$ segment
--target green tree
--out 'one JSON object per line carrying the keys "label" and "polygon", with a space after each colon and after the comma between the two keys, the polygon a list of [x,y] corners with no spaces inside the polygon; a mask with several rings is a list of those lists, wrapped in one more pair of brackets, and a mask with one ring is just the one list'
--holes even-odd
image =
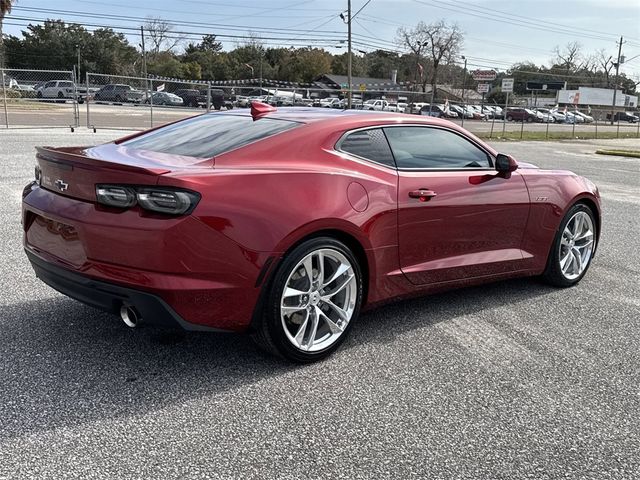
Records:
{"label": "green tree", "polygon": [[12,9],[12,5],[15,0],[0,0],[0,68],[4,66],[4,51],[3,26],[3,22],[6,15],[10,13]]}

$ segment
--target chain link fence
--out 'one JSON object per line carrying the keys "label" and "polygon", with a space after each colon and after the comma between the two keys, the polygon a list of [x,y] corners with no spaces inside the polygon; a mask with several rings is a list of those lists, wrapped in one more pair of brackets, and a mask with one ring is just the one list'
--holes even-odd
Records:
{"label": "chain link fence", "polygon": [[[86,73],[81,81],[76,81],[73,71],[64,71],[1,69],[1,88],[0,127],[76,127],[81,125],[89,128],[135,130],[145,129],[214,110],[246,109],[254,99],[279,107],[306,107],[344,109],[348,106],[347,89],[314,88],[300,87],[270,80],[258,81],[213,82],[162,78],[147,78]],[[584,108],[556,106],[551,99],[535,99],[510,97],[507,105],[482,100],[472,89],[464,91],[464,102],[457,96],[438,89],[435,99],[427,92],[388,88],[378,85],[363,85],[351,91],[351,109],[395,112],[446,118],[485,138],[514,138],[519,139],[640,137],[640,122],[634,121],[635,117],[616,114],[613,125],[610,120],[610,108]]]}
{"label": "chain link fence", "polygon": [[78,123],[78,106],[79,92],[73,71],[10,69],[0,69],[0,126],[7,128],[40,128],[44,127],[75,128]]}

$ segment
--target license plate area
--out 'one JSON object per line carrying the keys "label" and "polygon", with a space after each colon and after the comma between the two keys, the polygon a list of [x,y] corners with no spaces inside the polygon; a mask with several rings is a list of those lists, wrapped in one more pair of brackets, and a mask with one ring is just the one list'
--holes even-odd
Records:
{"label": "license plate area", "polygon": [[86,254],[79,233],[75,227],[31,212],[29,212],[25,221],[25,232],[27,245],[37,252],[43,252],[77,268],[83,265],[86,261]]}

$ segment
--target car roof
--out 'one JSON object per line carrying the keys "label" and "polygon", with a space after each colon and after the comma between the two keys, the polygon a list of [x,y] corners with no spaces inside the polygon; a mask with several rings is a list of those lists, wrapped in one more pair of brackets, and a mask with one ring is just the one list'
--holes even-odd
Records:
{"label": "car roof", "polygon": [[[324,109],[309,107],[283,107],[271,112],[263,114],[264,118],[270,118],[298,122],[307,124],[328,123],[338,127],[343,126],[354,128],[385,123],[407,123],[443,126],[456,126],[451,122],[433,117],[387,112],[363,110],[352,110]],[[216,115],[237,115],[250,116],[249,112],[241,113],[237,110],[212,113]]]}

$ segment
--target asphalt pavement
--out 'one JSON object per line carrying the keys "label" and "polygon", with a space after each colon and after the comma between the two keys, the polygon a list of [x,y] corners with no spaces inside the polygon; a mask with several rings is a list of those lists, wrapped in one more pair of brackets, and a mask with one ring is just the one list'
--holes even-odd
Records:
{"label": "asphalt pavement", "polygon": [[640,198],[640,159],[598,156],[593,153],[598,145],[640,148],[640,141],[527,142],[498,144],[499,150],[544,167],[570,169],[588,176],[600,186],[604,205],[604,228],[598,253],[585,279],[573,289],[557,290],[530,279],[502,282],[393,304],[362,315],[343,347],[326,361],[308,366],[293,366],[260,353],[245,335],[183,334],[148,328],[130,330],[118,319],[60,295],[36,279],[21,248],[20,192],[33,175],[34,145],[85,145],[110,140],[122,132],[9,131],[0,131],[0,314],[0,479],[127,478],[146,479],[312,479],[628,479],[640,479],[640,263],[638,233]]}

